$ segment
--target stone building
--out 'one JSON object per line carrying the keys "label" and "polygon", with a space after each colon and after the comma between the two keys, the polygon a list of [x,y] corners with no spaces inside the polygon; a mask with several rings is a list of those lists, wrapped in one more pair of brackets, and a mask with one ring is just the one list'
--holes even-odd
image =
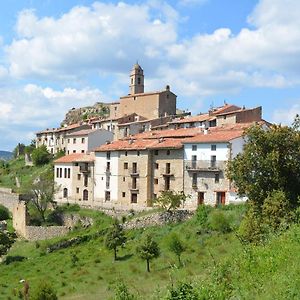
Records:
{"label": "stone building", "polygon": [[95,158],[93,153],[89,154],[74,153],[69,155],[62,157],[54,161],[54,178],[57,191],[55,195],[55,200],[59,203],[82,203],[82,205],[93,205],[94,199],[94,162]]}
{"label": "stone building", "polygon": [[85,130],[81,130],[66,134],[65,138],[66,142],[66,154],[79,153],[90,153],[94,149],[104,144],[108,141],[113,141],[113,132],[103,129],[87,129]]}

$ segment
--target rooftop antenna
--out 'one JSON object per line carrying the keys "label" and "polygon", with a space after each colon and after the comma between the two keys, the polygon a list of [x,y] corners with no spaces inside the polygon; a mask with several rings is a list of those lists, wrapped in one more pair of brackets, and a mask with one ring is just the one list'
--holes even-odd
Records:
{"label": "rooftop antenna", "polygon": [[210,106],[210,110],[213,110],[214,106],[214,102],[212,101]]}
{"label": "rooftop antenna", "polygon": [[224,105],[227,105],[227,102],[225,98],[224,101]]}

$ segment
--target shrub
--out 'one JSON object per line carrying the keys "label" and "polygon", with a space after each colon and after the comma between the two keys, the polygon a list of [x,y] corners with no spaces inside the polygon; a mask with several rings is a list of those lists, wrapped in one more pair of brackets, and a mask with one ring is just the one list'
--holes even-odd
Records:
{"label": "shrub", "polygon": [[33,300],[59,300],[55,291],[49,283],[46,282],[48,281],[44,281],[40,283],[40,284],[33,294],[31,298]]}
{"label": "shrub", "polygon": [[227,215],[224,211],[217,209],[213,211],[212,211],[209,216],[208,219],[209,227],[213,230],[223,233],[230,232],[231,230],[230,223],[229,219]]}
{"label": "shrub", "polygon": [[256,211],[254,206],[250,205],[248,210],[238,230],[238,234],[244,243],[245,242],[250,243],[257,244],[261,243],[263,241],[265,237],[266,229],[263,225],[261,215],[260,213]]}
{"label": "shrub", "polygon": [[7,256],[5,259],[4,263],[7,265],[8,265],[14,262],[20,262],[26,259],[26,257],[17,255],[18,256]]}
{"label": "shrub", "polygon": [[115,289],[115,300],[133,300],[137,298],[132,294],[129,291],[126,285],[122,282],[118,284]]}
{"label": "shrub", "polygon": [[10,217],[8,209],[2,205],[0,205],[0,221],[9,219]]}
{"label": "shrub", "polygon": [[210,206],[204,205],[202,205],[198,207],[196,211],[196,215],[197,223],[203,227],[205,227],[206,228],[208,224],[208,217],[213,208]]}
{"label": "shrub", "polygon": [[179,283],[177,287],[172,286],[169,288],[167,298],[166,296],[166,300],[196,300],[200,299],[199,295],[195,288],[189,283]]}
{"label": "shrub", "polygon": [[266,198],[262,207],[262,212],[263,222],[273,230],[282,229],[287,228],[288,224],[292,222],[293,218],[294,217],[289,203],[290,203],[284,192],[279,190],[280,191],[274,190],[276,191],[271,192],[267,198]]}

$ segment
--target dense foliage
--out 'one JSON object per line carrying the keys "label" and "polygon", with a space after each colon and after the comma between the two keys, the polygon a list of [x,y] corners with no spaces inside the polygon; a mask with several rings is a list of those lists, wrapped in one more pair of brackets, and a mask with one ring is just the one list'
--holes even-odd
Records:
{"label": "dense foliage", "polygon": [[51,159],[51,156],[47,149],[48,148],[44,145],[41,146],[33,150],[31,155],[34,165],[39,166],[44,165],[49,163]]}
{"label": "dense foliage", "polygon": [[298,206],[298,198],[300,194],[300,133],[295,127],[277,126],[273,125],[270,129],[266,130],[259,126],[253,126],[245,132],[247,139],[247,143],[244,148],[244,151],[228,164],[228,176],[235,184],[240,194],[245,194],[256,205],[258,209],[262,209],[263,203],[270,193],[276,190],[284,192],[292,207]]}
{"label": "dense foliage", "polygon": [[183,192],[175,192],[171,190],[167,190],[169,191],[163,191],[160,196],[156,199],[155,198],[154,202],[163,208],[168,210],[168,211],[176,209],[180,207],[185,201],[187,197]]}

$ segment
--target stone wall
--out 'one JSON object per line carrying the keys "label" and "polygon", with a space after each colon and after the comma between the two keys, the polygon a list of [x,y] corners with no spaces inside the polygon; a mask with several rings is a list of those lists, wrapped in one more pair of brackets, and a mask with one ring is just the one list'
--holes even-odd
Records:
{"label": "stone wall", "polygon": [[24,238],[31,241],[33,241],[49,239],[60,236],[66,235],[69,231],[68,227],[64,226],[51,226],[47,227],[39,226],[27,226],[25,227]]}
{"label": "stone wall", "polygon": [[21,195],[12,192],[12,189],[6,188],[0,188],[0,204],[4,206],[11,212],[13,212],[13,209],[15,205],[19,202],[20,196]]}
{"label": "stone wall", "polygon": [[175,223],[185,221],[189,219],[193,216],[193,212],[186,210],[178,210],[174,211],[168,211],[155,213],[141,217],[139,217],[127,222],[123,225],[124,229],[135,229],[148,227],[153,226],[162,226],[166,224],[173,223]]}

